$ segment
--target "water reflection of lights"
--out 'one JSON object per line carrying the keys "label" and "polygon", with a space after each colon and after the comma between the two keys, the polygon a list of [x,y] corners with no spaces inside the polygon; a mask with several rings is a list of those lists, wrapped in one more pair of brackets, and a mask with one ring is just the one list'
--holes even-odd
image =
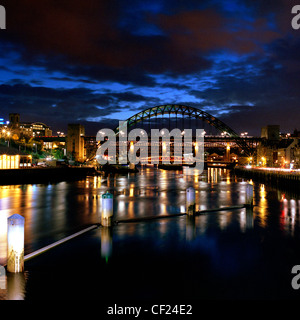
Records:
{"label": "water reflection of lights", "polygon": [[296,201],[295,199],[286,199],[285,194],[282,194],[280,199],[281,205],[281,225],[285,231],[291,234],[292,235],[294,235],[295,227],[296,222],[298,217],[297,212],[297,203],[298,205],[298,211],[300,207],[300,200]]}
{"label": "water reflection of lights", "polygon": [[159,222],[159,232],[161,235],[165,235],[167,231],[168,226],[167,222],[162,220],[162,221]]}
{"label": "water reflection of lights", "polygon": [[138,179],[138,183],[140,188],[142,189],[146,187],[146,179],[145,175],[140,175]]}
{"label": "water reflection of lights", "polygon": [[185,186],[186,182],[184,178],[182,177],[181,177],[177,180],[179,185],[183,187]]}
{"label": "water reflection of lights", "polygon": [[159,181],[159,187],[162,189],[167,189],[169,184],[168,176],[168,172],[165,170],[160,170]]}
{"label": "water reflection of lights", "polygon": [[130,184],[129,195],[129,197],[134,197],[134,184]]}
{"label": "water reflection of lights", "polygon": [[133,218],[135,215],[134,207],[134,203],[133,201],[129,201],[128,208],[128,216],[129,218]]}
{"label": "water reflection of lights", "polygon": [[204,234],[206,232],[207,228],[208,221],[209,217],[208,215],[201,215],[197,217],[196,216],[195,223],[196,227],[197,225],[197,230],[198,232],[198,229],[200,234]]}
{"label": "water reflection of lights", "polygon": [[167,193],[164,191],[163,190],[160,194],[161,198],[167,198]]}
{"label": "water reflection of lights", "polygon": [[127,186],[128,181],[129,180],[125,178],[127,177],[121,177],[117,178],[117,183],[118,185],[123,187]]}
{"label": "water reflection of lights", "polygon": [[194,178],[194,182],[197,183],[198,183],[199,179],[198,181],[198,175],[195,175]]}
{"label": "water reflection of lights", "polygon": [[[228,172],[226,176],[226,183],[229,184],[231,183],[230,173]],[[225,168],[225,170],[226,170],[226,169]]]}
{"label": "water reflection of lights", "polygon": [[22,273],[8,273],[7,276],[7,300],[24,300],[25,298],[25,292],[26,285],[25,274],[21,272]]}
{"label": "water reflection of lights", "polygon": [[222,230],[226,228],[229,223],[231,218],[231,214],[229,213],[220,213],[218,217],[219,225],[220,229]]}
{"label": "water reflection of lights", "polygon": [[[61,182],[56,184],[40,185],[35,185],[9,186],[9,189],[1,185],[0,189],[0,263],[6,256],[5,242],[6,236],[6,220],[8,216],[17,213],[25,217],[25,228],[26,250],[32,250],[36,249],[35,242],[46,233],[50,234],[49,241],[52,236],[56,239],[55,232],[58,232],[58,237],[64,236],[66,232],[76,224],[80,223],[84,224],[89,223],[95,223],[99,221],[97,215],[99,207],[99,201],[97,198],[100,188],[94,188],[95,177],[88,177],[88,180],[84,179],[77,182],[71,183]],[[101,177],[97,178],[97,183],[101,181]],[[71,221],[70,216],[69,212],[73,212]],[[87,184],[89,184],[89,188],[85,189]]]}
{"label": "water reflection of lights", "polygon": [[125,201],[121,200],[119,200],[118,203],[118,213],[122,213],[120,214],[123,215],[125,214]]}
{"label": "water reflection of lights", "polygon": [[182,173],[186,180],[187,179],[190,177],[192,177],[192,179],[197,180],[198,183],[198,178],[201,174],[203,172],[199,170],[199,169],[191,167],[183,166]]}
{"label": "water reflection of lights", "polygon": [[254,225],[253,211],[252,208],[244,208],[240,213],[240,228],[242,232],[245,232],[247,228],[248,229],[252,229]]}
{"label": "water reflection of lights", "polygon": [[[116,200],[115,212],[117,217],[128,218],[163,214],[182,213],[186,212],[185,203],[185,192],[187,187],[194,186],[196,193],[196,210],[206,210],[214,207],[240,204],[246,183],[232,183],[228,172],[223,169],[213,168],[200,175],[184,176],[183,174],[172,171],[145,168],[142,175],[124,176],[110,176],[106,179],[102,177],[90,177],[75,183],[68,183],[56,184],[45,186],[37,185],[8,188],[0,188],[0,200],[1,204],[0,219],[4,212],[6,216],[15,212],[16,207],[22,215],[27,216],[27,229],[26,234],[32,238],[28,241],[33,242],[46,231],[53,234],[58,230],[62,232],[73,227],[74,223],[93,223],[98,222],[98,215],[100,211],[101,203],[99,196],[108,189],[114,194]],[[246,211],[223,212],[211,214],[196,217],[196,230],[202,232],[215,224],[222,229],[232,225],[236,221],[241,230],[246,230],[253,220],[253,215],[248,215]],[[267,203],[267,193],[264,184],[258,187],[257,215],[260,219],[262,225],[266,224],[265,216],[268,212]],[[298,200],[290,202],[290,212],[285,208],[285,217],[290,213],[292,219],[288,218],[285,224],[296,223],[299,204]],[[4,239],[6,230],[3,224],[0,220],[0,235]],[[0,242],[0,260],[6,251],[2,248]],[[203,181],[208,173],[210,177],[209,182]],[[72,212],[72,216],[68,212]]]}
{"label": "water reflection of lights", "polygon": [[263,227],[265,227],[267,223],[266,219],[267,219],[268,214],[267,209],[268,209],[266,197],[266,192],[265,185],[263,184],[260,185],[259,194],[259,204],[258,204],[260,208],[259,215],[260,221],[260,225]]}
{"label": "water reflection of lights", "polygon": [[2,265],[6,264],[7,254],[7,219],[10,215],[8,211],[9,210],[1,210],[0,213],[0,265]]}
{"label": "water reflection of lights", "polygon": [[199,209],[199,211],[204,210],[205,210],[209,207],[207,206],[208,202],[208,192],[205,190],[201,190],[199,193],[199,199],[197,204],[196,205],[196,211],[198,207]]}
{"label": "water reflection of lights", "polygon": [[101,257],[105,259],[107,263],[112,253],[112,232],[111,228],[101,228]]}
{"label": "water reflection of lights", "polygon": [[265,200],[266,197],[266,193],[265,186],[263,183],[260,188],[260,196],[262,200]]}
{"label": "water reflection of lights", "polygon": [[167,209],[167,208],[166,204],[162,203],[160,205],[160,214],[168,214]]}
{"label": "water reflection of lights", "polygon": [[[220,181],[222,173],[224,173],[223,169],[219,168],[208,168],[208,182],[211,183],[215,183]],[[229,180],[230,182],[230,179]]]}
{"label": "water reflection of lights", "polygon": [[186,241],[191,241],[195,239],[196,237],[195,217],[191,216],[187,216],[186,219]]}
{"label": "water reflection of lights", "polygon": [[294,234],[295,224],[296,207],[296,201],[293,199],[290,200],[291,210],[291,215],[290,222],[292,229],[292,234]]}
{"label": "water reflection of lights", "polygon": [[93,187],[96,188],[101,187],[101,177],[99,176],[94,176],[93,183]]}

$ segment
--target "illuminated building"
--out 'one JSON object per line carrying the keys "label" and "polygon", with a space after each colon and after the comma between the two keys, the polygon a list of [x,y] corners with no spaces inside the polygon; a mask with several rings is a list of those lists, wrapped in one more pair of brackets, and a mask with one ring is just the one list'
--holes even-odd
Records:
{"label": "illuminated building", "polygon": [[4,146],[0,145],[0,169],[17,169],[27,167],[31,167],[32,157],[31,155],[28,155],[22,152],[19,152],[17,149]]}
{"label": "illuminated building", "polygon": [[7,125],[4,127],[18,137],[22,136],[21,135],[29,137],[44,136],[52,136],[52,131],[49,126],[43,123],[39,122],[20,122],[20,114],[16,113],[10,113],[9,116],[9,121]]}
{"label": "illuminated building", "polygon": [[23,122],[25,123],[20,123],[20,127],[19,128],[20,134],[22,134],[26,136],[34,136],[32,137],[40,136],[49,137],[47,136],[52,136],[52,131],[49,126],[45,125],[44,123],[38,122],[31,123],[27,123]]}
{"label": "illuminated building", "polygon": [[84,140],[85,130],[83,125],[77,124],[68,124],[67,141],[67,153],[70,153],[74,159],[75,160],[81,162],[85,160],[85,155]]}
{"label": "illuminated building", "polygon": [[300,140],[298,136],[294,137],[289,134],[285,135],[279,135],[279,126],[267,126],[262,129],[262,140],[260,144],[257,148],[257,164],[261,166],[274,167],[298,168],[300,164]]}

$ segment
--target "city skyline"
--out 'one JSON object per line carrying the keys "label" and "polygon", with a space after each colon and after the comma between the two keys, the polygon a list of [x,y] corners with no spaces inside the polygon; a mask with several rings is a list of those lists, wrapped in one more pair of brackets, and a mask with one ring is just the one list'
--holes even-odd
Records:
{"label": "city skyline", "polygon": [[282,131],[289,132],[299,128],[298,123],[299,78],[298,71],[300,66],[298,53],[300,31],[291,27],[293,1],[187,1],[133,1],[129,2],[115,1],[76,1],[46,2],[30,1],[30,7],[11,0],[2,2],[6,9],[7,28],[0,33],[1,52],[0,117],[4,118],[10,113],[20,113],[23,121],[41,121],[52,127],[53,132],[66,130],[67,123],[82,123],[86,128],[87,134],[94,134],[103,127],[114,127],[117,123],[147,108],[170,103],[184,104],[198,108],[219,118],[239,133],[245,131],[252,135],[259,136],[261,127],[270,124],[280,125]]}

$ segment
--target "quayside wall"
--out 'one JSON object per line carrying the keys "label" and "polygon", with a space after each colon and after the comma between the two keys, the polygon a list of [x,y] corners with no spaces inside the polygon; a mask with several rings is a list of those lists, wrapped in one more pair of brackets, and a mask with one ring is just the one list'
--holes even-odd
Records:
{"label": "quayside wall", "polygon": [[249,169],[240,167],[236,167],[233,171],[234,174],[241,176],[248,179],[252,179],[263,183],[286,188],[299,188],[300,184],[300,174],[296,172],[290,171],[291,172],[283,171],[273,171],[257,169],[253,168]]}
{"label": "quayside wall", "polygon": [[0,185],[22,184],[41,183],[49,183],[53,182],[75,180],[79,180],[89,175],[94,175],[98,172],[92,167],[62,167],[60,168],[38,168],[10,169],[6,169],[0,170]]}

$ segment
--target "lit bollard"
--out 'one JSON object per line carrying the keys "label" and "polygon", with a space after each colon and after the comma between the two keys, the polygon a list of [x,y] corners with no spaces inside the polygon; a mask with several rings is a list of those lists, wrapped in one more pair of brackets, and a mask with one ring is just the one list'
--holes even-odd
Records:
{"label": "lit bollard", "polygon": [[109,227],[112,225],[113,211],[113,195],[107,191],[106,193],[102,195],[102,206],[101,221],[101,225],[105,227]]}
{"label": "lit bollard", "polygon": [[7,245],[8,251],[7,258],[8,256],[7,263],[7,271],[9,272],[16,273],[24,271],[24,227],[25,219],[21,215],[15,214],[6,219],[8,223],[7,236]]}
{"label": "lit bollard", "polygon": [[249,184],[247,184],[246,187],[246,203],[244,203],[248,206],[251,206],[252,208],[253,204],[253,185]]}
{"label": "lit bollard", "polygon": [[190,187],[186,190],[186,206],[187,214],[190,215],[194,215],[195,213],[195,192],[194,188]]}
{"label": "lit bollard", "polygon": [[4,267],[0,265],[0,290],[2,289],[6,289],[6,271]]}

